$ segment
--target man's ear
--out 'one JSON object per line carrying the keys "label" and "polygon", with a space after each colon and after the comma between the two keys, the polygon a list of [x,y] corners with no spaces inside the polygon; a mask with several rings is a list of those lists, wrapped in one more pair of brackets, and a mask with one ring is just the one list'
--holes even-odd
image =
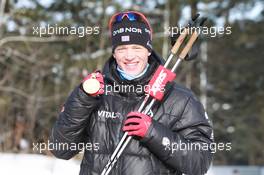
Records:
{"label": "man's ear", "polygon": [[113,55],[114,59],[116,59],[115,53],[111,54]]}
{"label": "man's ear", "polygon": [[152,55],[151,54],[151,52],[148,52],[148,56]]}

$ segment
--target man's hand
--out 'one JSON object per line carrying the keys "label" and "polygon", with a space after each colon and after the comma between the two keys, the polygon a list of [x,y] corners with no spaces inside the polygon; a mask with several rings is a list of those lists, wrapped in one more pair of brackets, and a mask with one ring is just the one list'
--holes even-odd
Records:
{"label": "man's hand", "polygon": [[96,96],[99,95],[104,94],[104,83],[103,76],[100,71],[96,71],[86,76],[82,81],[82,87],[84,91],[88,94],[92,96]]}
{"label": "man's hand", "polygon": [[[194,30],[195,32],[200,27],[202,27],[207,19],[208,18],[203,17],[199,18],[200,14],[196,14],[196,15],[191,18],[193,19],[191,19],[186,27],[188,27],[192,29],[189,31],[193,31],[190,33],[192,34]],[[199,36],[188,53],[184,59],[186,60],[186,61],[195,59],[198,55],[200,51],[200,48],[201,42],[199,38]],[[171,42],[171,46],[173,46],[180,35],[180,34],[183,30],[182,28],[181,31],[175,34],[174,33],[170,36]]]}
{"label": "man's hand", "polygon": [[[198,55],[200,51],[200,47],[201,43],[199,37],[197,39],[190,50],[189,51],[185,58],[183,59],[188,60],[190,60],[195,59]],[[181,34],[176,33],[178,34],[173,34],[171,38],[171,46],[173,46],[180,35]]]}
{"label": "man's hand", "polygon": [[125,122],[123,127],[123,131],[128,132],[128,135],[133,136],[138,136],[142,138],[144,138],[152,122],[152,118],[145,114],[138,112],[130,112],[127,116],[127,118]]}

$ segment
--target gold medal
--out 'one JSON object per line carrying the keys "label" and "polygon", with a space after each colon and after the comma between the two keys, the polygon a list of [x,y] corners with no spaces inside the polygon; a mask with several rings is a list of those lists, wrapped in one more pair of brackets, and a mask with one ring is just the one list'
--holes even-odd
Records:
{"label": "gold medal", "polygon": [[93,78],[91,78],[89,79],[85,81],[84,81],[82,85],[85,92],[89,94],[94,94],[100,90],[100,83],[97,79]]}

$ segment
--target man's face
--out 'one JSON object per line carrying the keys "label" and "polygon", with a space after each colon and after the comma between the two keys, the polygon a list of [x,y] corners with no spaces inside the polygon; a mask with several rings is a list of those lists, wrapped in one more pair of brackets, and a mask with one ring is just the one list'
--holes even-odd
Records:
{"label": "man's face", "polygon": [[131,75],[137,75],[141,73],[144,69],[146,66],[148,61],[148,57],[150,54],[150,52],[144,47],[140,45],[134,44],[130,44],[128,45],[121,45],[117,47],[116,48],[113,55],[116,60],[116,61],[120,68],[128,74]]}

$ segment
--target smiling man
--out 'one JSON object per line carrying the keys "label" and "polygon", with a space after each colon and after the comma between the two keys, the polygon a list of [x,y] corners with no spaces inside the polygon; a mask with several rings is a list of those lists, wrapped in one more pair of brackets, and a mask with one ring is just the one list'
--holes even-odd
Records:
{"label": "smiling man", "polygon": [[[122,45],[117,47],[114,52],[113,56],[116,60],[118,67],[117,65],[117,69],[120,73],[122,77],[124,74],[126,74],[132,78],[128,78],[131,79],[132,79],[136,77],[139,77],[145,73],[149,65],[148,64],[148,55],[149,57],[151,53],[144,47],[140,45],[134,44],[132,44],[128,45]],[[123,78],[127,78],[125,77],[123,77]]]}
{"label": "smiling man", "polygon": [[[152,48],[152,29],[148,21],[144,15],[138,12],[130,11],[128,12],[123,12],[113,15],[109,23],[112,45],[112,54],[106,63],[103,69],[103,75],[99,72],[95,72],[87,76],[74,90],[68,98],[52,130],[50,139],[52,143],[71,145],[84,143],[96,147],[96,149],[85,149],[83,160],[81,166],[80,175],[95,175],[100,174],[123,135],[125,132],[134,137],[111,172],[112,175],[203,175],[208,169],[212,159],[212,154],[209,149],[203,150],[201,146],[207,145],[209,147],[212,142],[212,128],[210,123],[201,104],[189,89],[182,87],[173,82],[168,87],[165,95],[161,102],[154,105],[151,111],[147,114],[136,112],[145,96],[145,91],[135,91],[123,92],[122,90],[105,93],[105,87],[114,85],[147,86],[159,65],[163,65],[164,61],[155,52]],[[52,152],[56,157],[64,159],[70,159],[80,151],[72,148],[63,149],[53,149]],[[192,144],[201,149],[190,149],[185,146]],[[187,149],[179,149],[182,144]],[[96,82],[100,82],[95,86]],[[89,88],[89,92],[85,89]]]}

